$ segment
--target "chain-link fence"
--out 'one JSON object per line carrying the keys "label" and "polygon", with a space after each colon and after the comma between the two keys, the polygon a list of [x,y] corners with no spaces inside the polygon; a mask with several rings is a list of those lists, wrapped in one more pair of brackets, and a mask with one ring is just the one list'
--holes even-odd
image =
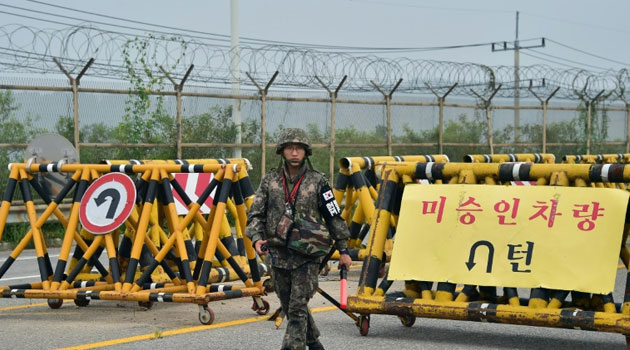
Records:
{"label": "chain-link fence", "polygon": [[[242,89],[237,96],[226,89],[185,84],[179,93],[168,88],[150,91],[136,91],[129,83],[84,77],[74,92],[68,79],[4,74],[0,86],[0,121],[2,125],[2,163],[22,161],[28,157],[23,151],[30,140],[40,134],[50,132],[59,133],[72,142],[79,151],[81,161],[85,163],[111,159],[231,158],[236,147],[242,149],[242,156],[250,160],[255,170],[250,172],[255,185],[264,173],[278,164],[274,143],[279,130],[284,127],[304,127],[311,137],[314,149],[312,160],[315,166],[332,177],[338,169],[338,158],[362,155],[446,154],[455,162],[468,153],[548,152],[560,157],[565,154],[616,153],[629,152],[628,107],[620,103],[604,101],[579,102],[560,99],[550,100],[522,99],[516,115],[512,99],[481,96],[477,99],[458,96],[440,98],[433,95],[374,91],[358,92],[303,90],[274,90],[273,84],[262,83],[260,91]],[[242,139],[240,144],[235,143],[237,127],[233,120],[232,105],[234,99],[240,100]],[[0,183],[6,183],[7,170],[0,174]]]}

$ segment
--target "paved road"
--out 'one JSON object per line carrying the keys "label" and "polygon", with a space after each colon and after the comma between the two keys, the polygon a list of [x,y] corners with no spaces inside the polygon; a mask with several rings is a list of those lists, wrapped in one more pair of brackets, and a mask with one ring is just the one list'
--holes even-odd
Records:
{"label": "paved road", "polygon": [[[276,329],[275,325],[251,311],[251,297],[209,304],[217,316],[212,326],[201,326],[197,319],[197,305],[159,303],[148,311],[133,302],[93,301],[87,308],[80,308],[67,300],[60,310],[50,310],[44,300],[0,299],[0,338],[5,349],[51,349],[71,347],[78,348],[145,349],[168,348],[207,349],[279,349],[285,324]],[[625,339],[623,335],[582,331],[431,319],[418,319],[413,327],[405,329],[394,315],[373,315],[368,337],[362,337],[351,319],[339,311],[332,310],[329,303],[318,295],[311,303],[315,318],[323,334],[322,343],[329,349],[372,349],[385,348],[414,349],[565,349],[625,349]],[[12,284],[38,280],[38,273],[33,251],[25,251],[23,255],[0,281],[0,285]],[[321,280],[321,287],[336,297],[339,292],[336,272]],[[625,273],[621,269],[618,275],[616,301],[622,300],[620,294],[625,284]],[[353,269],[349,275],[351,292],[358,281],[358,269]],[[274,309],[279,306],[274,294],[266,297]],[[0,252],[0,263],[6,259],[8,252]],[[59,251],[51,248],[50,254],[54,257]],[[22,276],[31,276],[24,279],[18,279]],[[392,288],[401,288],[397,283]]]}

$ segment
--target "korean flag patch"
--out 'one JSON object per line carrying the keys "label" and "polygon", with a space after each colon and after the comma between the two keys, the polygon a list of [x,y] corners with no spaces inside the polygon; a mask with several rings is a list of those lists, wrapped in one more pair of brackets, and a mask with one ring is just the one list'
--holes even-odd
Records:
{"label": "korean flag patch", "polygon": [[341,210],[334,197],[332,190],[329,185],[323,185],[320,194],[320,204],[319,210],[325,221],[328,222],[334,218],[340,216]]}

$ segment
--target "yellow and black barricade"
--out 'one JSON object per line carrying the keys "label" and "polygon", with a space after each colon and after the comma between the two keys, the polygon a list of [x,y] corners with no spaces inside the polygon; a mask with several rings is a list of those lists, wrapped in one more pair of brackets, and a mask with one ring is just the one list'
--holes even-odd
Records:
{"label": "yellow and black barricade", "polygon": [[[19,184],[30,223],[30,229],[0,268],[0,278],[6,273],[31,240],[35,246],[41,282],[0,287],[0,298],[45,298],[53,309],[60,307],[64,299],[73,299],[78,306],[86,306],[90,300],[134,300],[148,307],[154,302],[179,302],[200,304],[199,321],[205,324],[213,323],[214,314],[207,304],[211,301],[254,296],[254,311],[260,314],[268,313],[269,304],[260,297],[264,292],[260,277],[266,267],[258,263],[251,242],[246,236],[240,235],[239,245],[247,260],[246,266],[240,266],[218,236],[227,221],[225,214],[229,202],[239,232],[243,233],[246,223],[246,203],[251,201],[253,190],[243,166],[237,164],[201,164],[166,162],[131,162],[127,164],[10,164],[10,177],[0,209],[0,228],[4,229],[14,192]],[[81,201],[92,181],[107,173],[120,173],[138,176],[135,185],[137,194],[135,205],[131,203],[135,215],[131,215],[124,224],[130,233],[125,238],[130,245],[119,248],[128,252],[126,266],[119,265],[118,243],[119,227],[103,234],[78,231]],[[53,213],[66,229],[60,253],[54,271],[40,228]],[[171,174],[176,172],[187,173],[213,172],[214,178],[195,202],[191,200]],[[68,172],[74,174],[53,199],[34,182],[31,174],[39,172]],[[194,222],[202,228],[203,235],[196,266],[190,254],[195,252],[189,237],[183,233]],[[49,204],[39,219],[35,213],[30,186]],[[74,188],[74,197],[70,215],[67,219],[58,209],[59,202]],[[189,206],[186,216],[179,217],[176,211],[171,186]],[[198,210],[215,188],[216,194],[207,221]],[[245,286],[217,286],[210,283],[232,280],[235,275]],[[156,228],[160,225],[155,209],[162,209],[163,218],[168,225],[168,233]],[[102,250],[108,251],[109,269],[105,268],[97,259]],[[81,279],[86,269],[90,276],[91,265],[97,268],[98,274],[88,281]],[[155,284],[154,272],[159,269],[166,274],[167,280]],[[72,263],[68,265],[73,241],[77,246]],[[159,237],[153,241],[148,233],[154,229]],[[174,268],[165,260],[170,255],[176,263]],[[219,267],[213,267],[214,256],[220,257]],[[141,259],[147,260],[141,271]]]}
{"label": "yellow and black barricade", "polygon": [[[621,183],[630,180],[630,166],[623,164],[538,164],[516,163],[431,163],[418,162],[414,164],[406,163],[389,163],[383,166],[381,172],[382,182],[371,221],[370,234],[371,243],[363,265],[356,294],[349,296],[347,311],[360,314],[359,328],[362,335],[368,335],[370,314],[390,314],[399,316],[404,326],[411,326],[417,317],[422,317],[491,322],[600,331],[630,335],[630,285],[626,285],[623,303],[614,304],[612,293],[596,293],[572,292],[571,303],[566,300],[570,291],[558,289],[534,288],[529,292],[529,299],[519,297],[517,288],[486,283],[471,282],[461,283],[462,287],[459,291],[456,284],[447,281],[438,283],[436,290],[432,290],[433,281],[405,280],[405,290],[398,292],[387,292],[393,282],[387,276],[378,284],[384,249],[399,185],[412,183],[419,179],[440,180],[444,185],[426,185],[439,191],[436,186],[475,184],[475,188],[481,193],[487,188],[504,191],[494,185],[514,181],[532,181],[537,185],[585,187],[592,182]],[[626,213],[627,195],[623,192],[615,192],[615,195],[623,195],[624,200],[615,202],[614,212]],[[612,239],[608,244],[614,248],[607,252],[607,261],[616,263],[620,252]],[[617,236],[625,248],[626,238],[619,229]],[[628,258],[622,251],[621,256],[628,272]],[[496,287],[504,287],[502,297],[496,294]],[[615,189],[594,189],[587,190],[598,191],[619,191]],[[575,242],[590,247],[594,242]],[[460,213],[457,220],[470,220]],[[614,219],[621,222],[625,219],[621,214]],[[537,186],[522,187],[524,192]],[[580,224],[589,225],[588,220],[584,219]],[[423,186],[419,186],[416,193],[421,193]],[[439,258],[449,260],[448,255]],[[483,237],[478,243],[484,245]]]}
{"label": "yellow and black barricade", "polygon": [[547,164],[551,164],[555,163],[555,157],[553,154],[541,153],[524,153],[520,154],[471,154],[463,156],[463,161],[467,163],[492,163],[515,162],[542,163]]}
{"label": "yellow and black barricade", "polygon": [[[447,155],[408,155],[406,156],[347,157],[340,160],[340,169],[333,190],[334,195],[339,204],[343,206],[342,217],[346,220],[350,233],[348,244],[351,258],[355,261],[361,261],[366,257],[367,251],[362,245],[370,229],[370,220],[374,212],[374,203],[377,199],[377,191],[380,187],[380,180],[375,171],[380,164],[391,162],[403,163],[412,162],[449,162]],[[388,246],[384,251],[383,261],[387,261],[391,247],[391,238],[393,231],[389,231]],[[402,186],[397,190],[397,196],[402,196]],[[394,211],[395,217],[399,213],[396,207]],[[394,218],[392,218],[392,230],[395,226]],[[338,253],[333,255],[333,259],[338,259]],[[372,241],[368,239],[368,246]]]}

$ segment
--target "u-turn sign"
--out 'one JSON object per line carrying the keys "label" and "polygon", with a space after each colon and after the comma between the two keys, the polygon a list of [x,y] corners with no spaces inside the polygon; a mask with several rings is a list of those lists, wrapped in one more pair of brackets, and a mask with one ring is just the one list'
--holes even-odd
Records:
{"label": "u-turn sign", "polygon": [[80,222],[87,231],[94,234],[105,234],[115,229],[124,223],[131,213],[136,199],[136,190],[133,181],[127,175],[119,173],[108,173],[95,180],[87,189],[81,201],[79,213]]}

